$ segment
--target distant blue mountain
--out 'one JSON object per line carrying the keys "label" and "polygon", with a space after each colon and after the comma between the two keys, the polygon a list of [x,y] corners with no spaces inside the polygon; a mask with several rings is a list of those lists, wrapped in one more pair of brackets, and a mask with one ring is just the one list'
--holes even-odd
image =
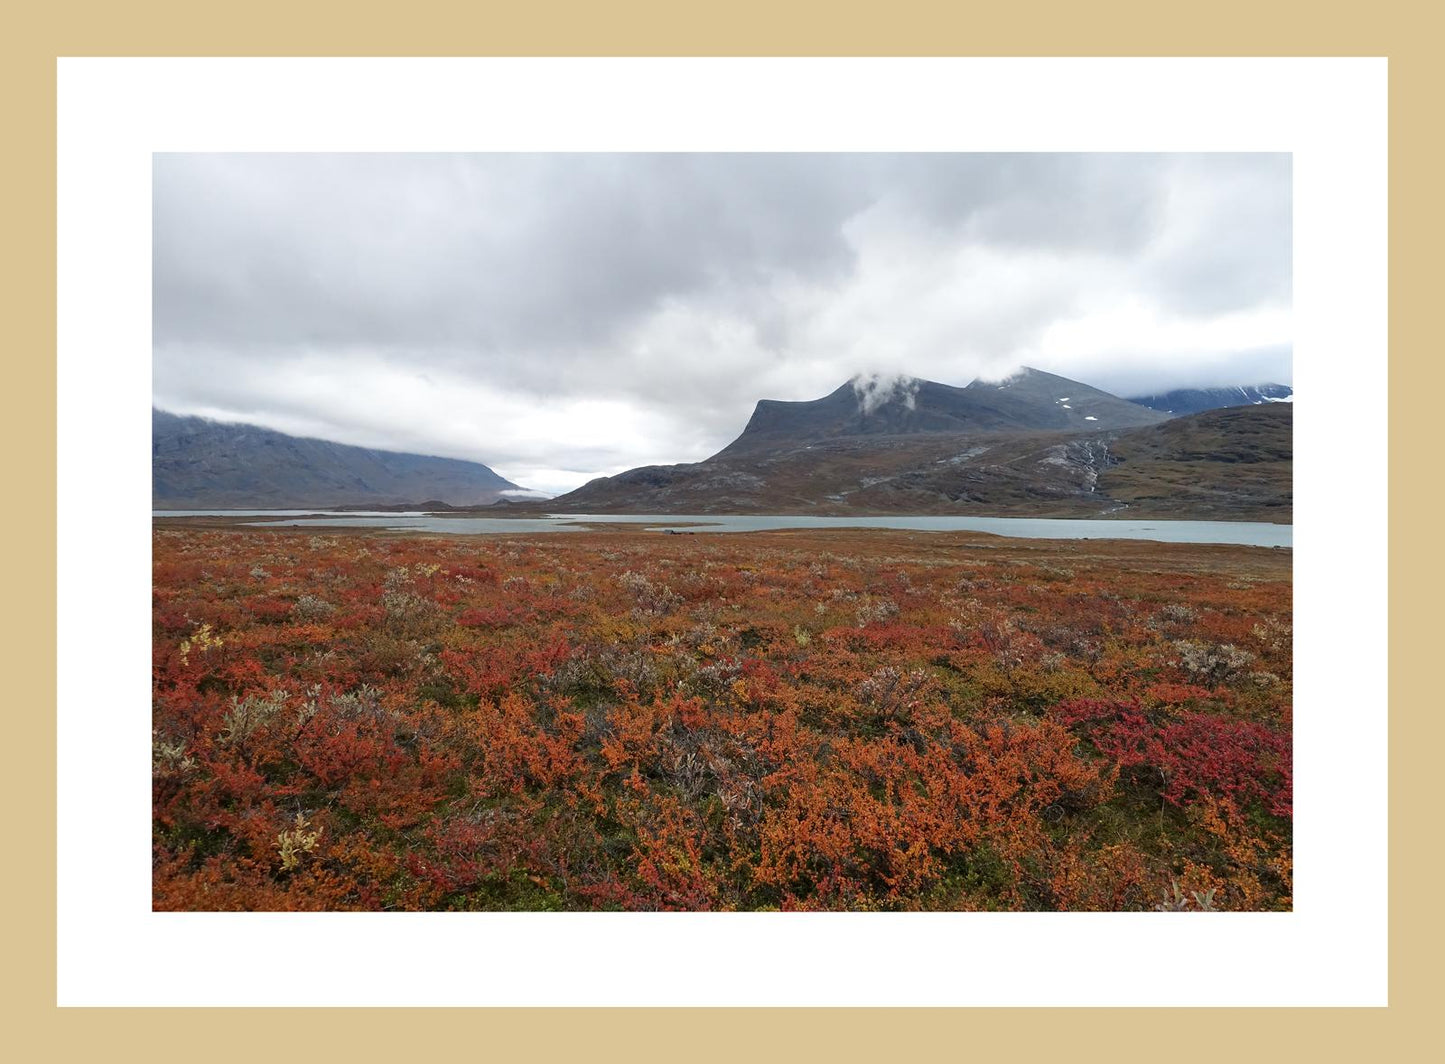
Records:
{"label": "distant blue mountain", "polygon": [[1177,416],[1215,409],[1280,402],[1292,402],[1293,391],[1291,386],[1276,384],[1260,384],[1256,385],[1208,389],[1181,389],[1155,395],[1130,397],[1131,402],[1159,411]]}
{"label": "distant blue mountain", "polygon": [[370,449],[289,435],[251,425],[218,422],[153,410],[153,508],[323,508],[347,505],[391,505],[436,500],[458,506],[492,503],[502,499],[531,494],[479,463],[438,457]]}

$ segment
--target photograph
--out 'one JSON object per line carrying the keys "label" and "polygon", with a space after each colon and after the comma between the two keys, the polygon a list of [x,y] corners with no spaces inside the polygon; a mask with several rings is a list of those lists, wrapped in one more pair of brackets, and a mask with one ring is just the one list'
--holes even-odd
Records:
{"label": "photograph", "polygon": [[1293,912],[1294,157],[1288,152],[676,152],[653,153],[157,152],[151,156],[151,911],[156,912]]}

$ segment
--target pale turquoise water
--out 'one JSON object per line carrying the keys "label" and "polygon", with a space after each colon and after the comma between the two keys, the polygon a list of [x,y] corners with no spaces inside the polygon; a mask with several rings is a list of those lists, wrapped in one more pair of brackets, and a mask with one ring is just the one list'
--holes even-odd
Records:
{"label": "pale turquoise water", "polygon": [[667,528],[700,532],[740,532],[802,528],[843,529],[893,529],[927,531],[975,531],[1010,537],[1054,539],[1134,539],[1166,542],[1229,544],[1292,548],[1292,525],[1264,523],[1161,520],[1104,520],[943,516],[889,516],[865,517],[685,515],[616,515],[556,514],[541,518],[484,518],[405,513],[338,513],[322,511],[193,511],[153,511],[153,516],[276,516],[278,520],[255,523],[271,527],[370,527],[390,530],[472,534],[490,534],[583,531],[585,524],[638,524],[643,531],[656,532]]}

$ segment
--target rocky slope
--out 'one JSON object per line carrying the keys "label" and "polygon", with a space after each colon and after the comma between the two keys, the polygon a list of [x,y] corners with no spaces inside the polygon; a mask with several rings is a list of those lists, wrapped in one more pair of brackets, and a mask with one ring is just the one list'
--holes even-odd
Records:
{"label": "rocky slope", "polygon": [[1123,434],[1111,445],[1111,462],[1101,472],[1096,490],[1129,508],[1130,513],[1206,519],[1235,519],[1247,515],[1257,520],[1292,521],[1292,463],[1293,409],[1289,403],[1216,409],[1173,419],[1161,425]]}

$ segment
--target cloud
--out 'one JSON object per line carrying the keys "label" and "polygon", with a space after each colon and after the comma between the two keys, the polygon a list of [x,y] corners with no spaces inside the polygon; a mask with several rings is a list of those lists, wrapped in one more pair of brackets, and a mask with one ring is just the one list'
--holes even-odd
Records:
{"label": "cloud", "polygon": [[1290,157],[1275,155],[161,155],[154,157],[154,401],[165,409],[220,415],[343,441],[482,460],[516,482],[554,492],[640,463],[700,460],[736,437],[758,398],[812,399],[855,377],[876,381],[921,377],[957,384],[1028,363],[1124,393],[1290,377]]}
{"label": "cloud", "polygon": [[858,400],[860,412],[867,414],[892,401],[900,401],[907,409],[914,410],[919,384],[918,379],[897,375],[890,378],[875,374],[855,376],[851,382]]}

